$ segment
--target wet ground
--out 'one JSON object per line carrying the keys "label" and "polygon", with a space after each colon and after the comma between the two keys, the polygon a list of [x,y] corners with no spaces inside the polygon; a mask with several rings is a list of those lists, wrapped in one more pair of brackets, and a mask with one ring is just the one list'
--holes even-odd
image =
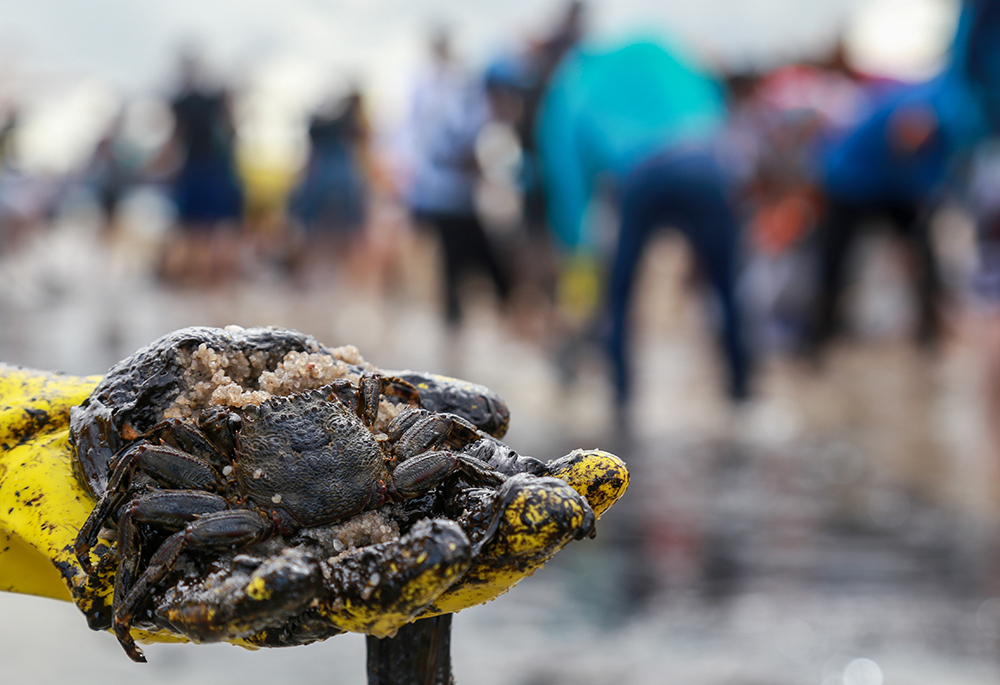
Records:
{"label": "wet ground", "polygon": [[[948,337],[936,353],[916,350],[905,335],[907,302],[889,242],[875,240],[867,250],[873,277],[860,282],[859,335],[834,347],[820,365],[773,354],[760,367],[757,399],[735,411],[723,400],[706,310],[687,284],[685,251],[671,239],[655,244],[641,282],[637,342],[640,373],[630,435],[617,431],[601,356],[585,349],[569,378],[534,321],[505,319],[478,297],[459,336],[448,336],[437,315],[433,246],[421,238],[409,238],[407,267],[388,285],[337,274],[291,284],[275,269],[212,291],[164,287],[148,274],[153,253],[140,232],[111,247],[99,242],[90,223],[62,222],[0,260],[0,360],[79,374],[97,373],[163,333],[187,325],[279,325],[300,329],[331,345],[354,343],[368,359],[385,368],[414,368],[452,373],[488,385],[507,399],[513,415],[507,442],[520,451],[548,460],[577,447],[601,446],[625,457],[634,479],[627,497],[601,520],[597,540],[572,544],[540,572],[497,601],[456,616],[452,657],[458,683],[534,685],[628,683],[690,683],[694,685],[843,685],[995,683],[1000,673],[1000,568],[997,564],[996,489],[981,398],[982,366],[975,311],[956,304]],[[92,633],[72,605],[0,593],[2,682],[275,683],[364,683],[364,638],[348,634],[311,647],[251,653],[231,646],[151,645],[146,667],[129,663],[111,635]]]}

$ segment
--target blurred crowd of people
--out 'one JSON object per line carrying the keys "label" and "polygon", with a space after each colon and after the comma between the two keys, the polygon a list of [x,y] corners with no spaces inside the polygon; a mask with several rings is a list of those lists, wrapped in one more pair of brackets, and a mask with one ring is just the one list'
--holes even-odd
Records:
{"label": "blurred crowd of people", "polygon": [[[318,271],[382,269],[407,258],[376,228],[379,205],[403,208],[413,230],[426,232],[440,245],[441,312],[450,328],[461,326],[470,273],[488,283],[504,313],[514,318],[542,310],[547,340],[569,378],[580,347],[594,342],[606,350],[620,424],[627,425],[632,396],[631,307],[637,274],[655,230],[674,227],[689,242],[728,374],[725,389],[736,404],[752,395],[754,360],[775,349],[803,354],[819,363],[829,341],[849,328],[843,304],[852,279],[851,250],[864,232],[887,223],[901,236],[918,306],[913,339],[931,350],[946,331],[948,293],[933,240],[933,219],[946,204],[961,204],[977,219],[980,267],[973,286],[997,313],[1000,287],[1000,1],[965,0],[949,61],[938,75],[921,83],[905,83],[856,71],[840,45],[825,59],[785,64],[760,72],[716,73],[661,35],[610,44],[588,37],[584,3],[570,2],[554,27],[476,70],[460,63],[445,29],[431,36],[428,66],[413,85],[403,132],[373,131],[362,86],[353,86],[302,121],[309,149],[297,178],[276,198],[255,198],[239,162],[240,127],[232,112],[237,92],[209,83],[190,54],[180,60],[180,84],[170,103],[174,131],[156,153],[139,158],[129,149],[120,117],[112,121],[86,166],[65,178],[32,183],[16,162],[17,113],[9,108],[0,127],[0,252],[10,253],[54,216],[72,187],[86,187],[104,216],[109,239],[116,234],[121,201],[139,185],[160,187],[173,202],[175,225],[163,241],[155,276],[170,284],[209,287],[246,277],[263,263],[297,279]],[[997,315],[994,374],[1000,389],[1000,319]],[[394,144],[374,145],[380,135]]]}

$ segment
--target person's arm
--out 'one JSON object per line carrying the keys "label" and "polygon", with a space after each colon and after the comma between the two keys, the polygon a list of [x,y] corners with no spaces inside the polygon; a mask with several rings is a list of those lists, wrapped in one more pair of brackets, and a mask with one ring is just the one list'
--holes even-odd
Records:
{"label": "person's arm", "polygon": [[571,253],[589,250],[590,237],[585,234],[584,218],[590,195],[590,184],[585,172],[583,160],[581,155],[577,114],[574,110],[565,83],[557,76],[542,101],[537,129],[538,145],[549,221],[554,235],[562,249]]}

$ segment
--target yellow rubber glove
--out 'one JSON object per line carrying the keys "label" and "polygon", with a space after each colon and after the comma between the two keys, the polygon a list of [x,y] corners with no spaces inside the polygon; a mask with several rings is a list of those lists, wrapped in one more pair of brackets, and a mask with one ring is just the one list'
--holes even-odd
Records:
{"label": "yellow rubber glove", "polygon": [[[87,397],[100,380],[31,370],[0,364],[0,589],[74,601],[90,621],[109,611],[114,581],[112,569],[90,578],[80,567],[73,553],[73,542],[95,503],[74,472],[74,452],[68,440],[69,409]],[[375,635],[388,635],[415,618],[457,611],[493,599],[536,570],[571,540],[578,537],[586,512],[575,492],[583,497],[598,517],[623,495],[628,485],[628,472],[619,458],[597,450],[576,452],[548,465],[558,480],[532,481],[509,488],[495,533],[474,557],[464,563],[445,563],[433,555],[394,563],[420,547],[404,540],[382,544],[379,558],[394,560],[381,569],[384,581],[371,591],[319,602],[315,610],[338,629]],[[245,584],[241,596],[247,604],[258,602],[265,608],[271,591],[267,577],[256,577]],[[223,628],[220,639],[249,647],[273,644],[267,631],[246,637],[228,637]],[[186,637],[165,631],[152,633],[133,628],[132,635],[139,642],[182,640]],[[362,563],[371,548],[360,548],[344,563]],[[428,544],[448,544],[427,535]]]}

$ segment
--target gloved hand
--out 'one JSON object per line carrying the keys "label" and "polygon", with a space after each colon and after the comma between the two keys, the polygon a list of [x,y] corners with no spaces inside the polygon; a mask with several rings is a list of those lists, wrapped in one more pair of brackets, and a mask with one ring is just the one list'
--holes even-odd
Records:
{"label": "gloved hand", "polygon": [[[325,584],[341,593],[327,593],[301,612],[288,617],[287,625],[249,633],[240,632],[246,618],[268,611],[276,580],[263,571],[233,570],[221,585],[209,585],[169,605],[177,630],[130,631],[136,641],[224,640],[250,647],[298,644],[345,631],[387,636],[416,618],[454,612],[495,598],[538,569],[568,542],[588,532],[594,516],[599,516],[625,493],[629,476],[622,461],[606,452],[578,450],[547,465],[552,478],[512,477],[497,498],[501,508],[483,524],[494,527],[469,554],[448,555],[454,539],[445,526],[417,528],[396,541],[358,548],[331,567],[336,577]],[[114,585],[114,565],[98,565],[98,573],[90,576],[80,567],[72,547],[95,502],[79,479],[73,449],[68,440],[69,409],[83,401],[100,381],[99,377],[75,377],[0,364],[0,589],[74,601],[94,628],[107,628]],[[217,611],[224,608],[236,612],[227,616]]]}

